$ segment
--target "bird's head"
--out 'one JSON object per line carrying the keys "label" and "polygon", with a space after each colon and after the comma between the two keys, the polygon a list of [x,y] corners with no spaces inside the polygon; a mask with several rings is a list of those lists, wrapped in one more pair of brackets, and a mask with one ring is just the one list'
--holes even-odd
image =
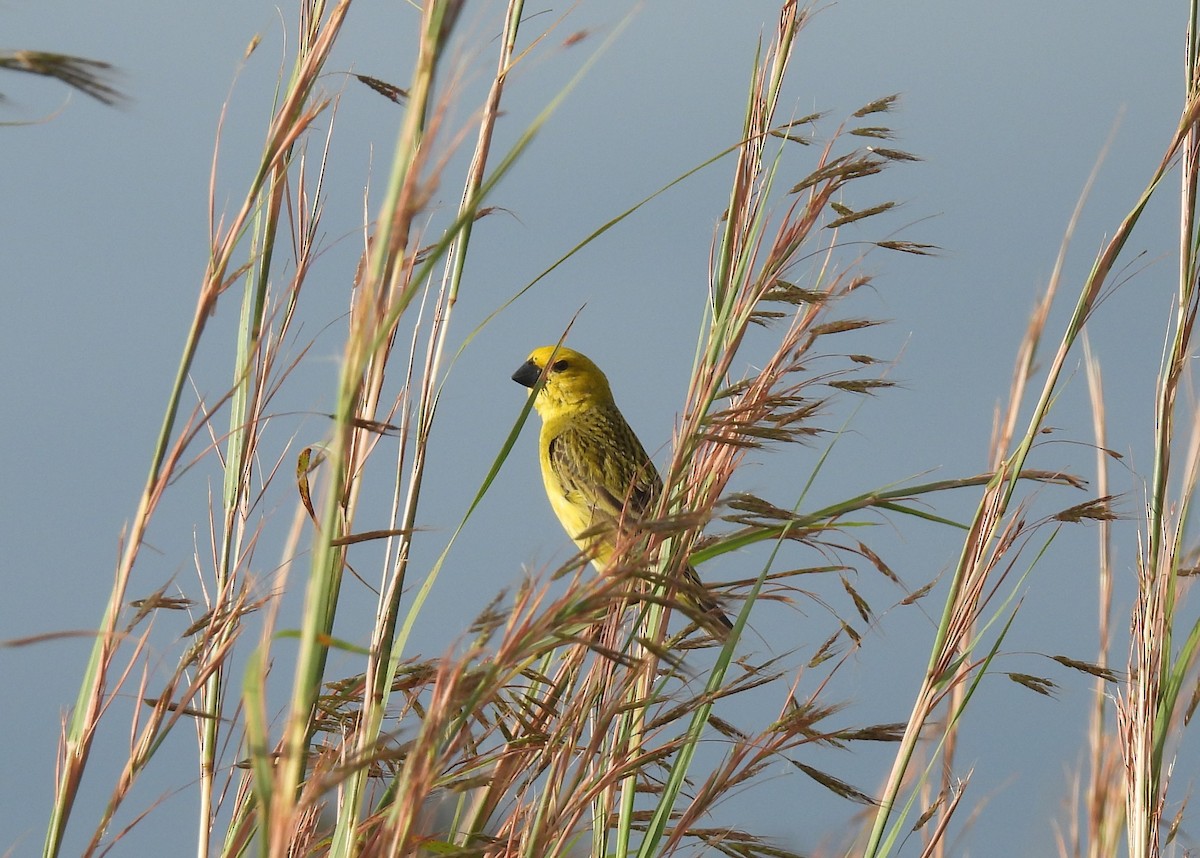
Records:
{"label": "bird's head", "polygon": [[543,417],[564,411],[611,404],[612,394],[606,377],[592,361],[580,353],[562,346],[546,346],[535,349],[512,376],[514,381],[532,390],[544,376],[544,383],[533,405]]}

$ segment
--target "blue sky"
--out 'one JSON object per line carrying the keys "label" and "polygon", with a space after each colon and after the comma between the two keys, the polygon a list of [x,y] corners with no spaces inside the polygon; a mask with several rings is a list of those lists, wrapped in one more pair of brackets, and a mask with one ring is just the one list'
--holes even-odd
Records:
{"label": "blue sky", "polygon": [[[217,124],[228,101],[217,169],[216,209],[232,205],[249,177],[295,22],[292,6],[12,0],[2,10],[6,47],[58,51],[111,61],[130,101],[112,110],[46,81],[0,76],[0,122],[31,121],[2,129],[4,306],[0,319],[0,391],[7,406],[6,598],[0,604],[0,639],[87,630],[99,621],[122,531],[133,512],[206,259],[209,181]],[[873,253],[865,265],[876,281],[846,309],[890,321],[854,339],[854,348],[894,361],[899,387],[865,402],[813,486],[813,504],[926,474],[949,478],[984,471],[994,405],[1005,396],[1018,342],[1087,179],[1105,153],[1066,260],[1064,294],[1073,297],[1097,249],[1136,200],[1170,139],[1180,112],[1185,4],[844,2],[822,7],[803,32],[784,98],[784,115],[828,111],[822,134],[869,100],[899,92],[895,145],[925,159],[864,182],[858,203],[899,200],[887,228],[942,249],[933,259]],[[456,346],[499,306],[601,224],[737,140],[754,45],[774,28],[775,3],[666,0],[644,5],[584,2],[531,18],[528,33],[567,15],[546,46],[511,79],[498,144],[505,147],[612,34],[616,35],[491,200],[504,211],[479,224],[451,340]],[[724,159],[660,197],[569,260],[481,331],[450,373],[442,403],[447,440],[432,450],[433,487],[422,510],[425,560],[437,557],[523,402],[509,376],[532,347],[554,341],[581,306],[570,342],[606,369],[623,411],[661,462],[682,398],[703,306],[710,243],[726,199],[732,162]],[[1095,533],[1082,528],[1059,538],[1020,589],[1025,598],[1001,669],[1050,675],[1063,686],[1058,699],[1041,699],[997,676],[986,683],[966,722],[960,768],[974,770],[973,799],[989,803],[954,855],[1050,854],[1069,769],[1080,758],[1090,681],[1050,667],[1036,653],[1095,657]],[[360,249],[364,189],[381,186],[402,111],[350,79],[351,71],[405,84],[415,14],[404,2],[356,4],[322,83],[338,100],[322,253],[300,336],[315,341],[304,371],[281,399],[279,433],[309,443],[320,438],[334,381],[338,326]],[[1153,384],[1174,285],[1175,215],[1167,195],[1153,205],[1130,248],[1128,278],[1097,312],[1092,339],[1109,385],[1110,446],[1126,456],[1115,477],[1131,521],[1119,524],[1119,630],[1125,629],[1148,456]],[[533,433],[528,431],[452,555],[453,569],[435,594],[421,643],[438,653],[496,591],[569,555],[533,472]],[[0,650],[0,715],[9,725],[5,767],[24,776],[0,778],[0,849],[30,855],[40,842],[52,789],[55,742],[89,648],[85,637]],[[874,646],[842,674],[837,690],[864,720],[905,720],[933,627],[926,616],[896,609],[881,619]],[[146,594],[168,581],[194,596],[193,539],[204,547],[209,472],[183,480],[155,524],[132,591]],[[794,847],[813,852],[852,810],[783,772],[771,788],[780,805],[764,811],[750,795],[737,807]],[[913,589],[954,565],[958,535],[947,529],[907,523],[878,529],[889,562]],[[464,102],[451,111],[450,127],[464,127],[490,73],[499,3],[468,3],[458,45]],[[1056,431],[1032,465],[1091,469],[1084,379],[1072,360],[1068,388],[1050,417]],[[749,647],[796,652],[799,666],[829,633],[829,618],[808,604],[801,613],[765,614]],[[780,454],[746,471],[743,484],[789,506],[819,453],[808,448]],[[197,365],[195,388],[208,398],[224,390],[237,308],[236,297],[221,305]],[[95,760],[76,836],[83,837],[107,793],[126,735],[115,724]],[[169,814],[190,820],[189,781],[156,767],[141,788],[140,807],[168,794]],[[820,760],[868,792],[881,780],[887,750]],[[150,822],[146,831],[188,846],[190,829]],[[433,207],[455,206],[459,179],[449,179]],[[705,576],[732,578],[747,574],[725,559]],[[350,593],[346,610],[371,610],[368,592]],[[1046,493],[1042,512],[1083,498]],[[191,737],[181,730],[171,751],[187,761]],[[880,238],[865,224],[845,231],[847,240]],[[272,521],[289,521],[291,498],[280,497]],[[962,518],[971,497],[938,510]],[[1066,303],[1051,314],[1052,337],[1065,321]],[[139,854],[137,834],[113,854]],[[567,34],[587,31],[582,43],[563,48]]]}

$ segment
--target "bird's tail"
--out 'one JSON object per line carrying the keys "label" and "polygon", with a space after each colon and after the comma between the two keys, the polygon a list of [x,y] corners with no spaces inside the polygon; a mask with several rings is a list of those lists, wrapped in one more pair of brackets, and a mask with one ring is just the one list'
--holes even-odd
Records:
{"label": "bird's tail", "polygon": [[694,604],[702,615],[702,619],[710,621],[704,624],[706,628],[720,639],[725,640],[734,627],[733,623],[716,600],[712,597],[694,569],[689,565],[686,570],[687,588],[683,594],[688,601]]}

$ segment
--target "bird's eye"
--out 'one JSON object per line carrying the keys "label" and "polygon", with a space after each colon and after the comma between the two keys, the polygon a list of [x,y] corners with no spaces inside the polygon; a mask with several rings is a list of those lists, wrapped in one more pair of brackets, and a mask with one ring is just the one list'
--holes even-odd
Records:
{"label": "bird's eye", "polygon": [[561,359],[553,363],[552,370],[557,372],[565,370],[568,366],[568,361],[565,359]]}

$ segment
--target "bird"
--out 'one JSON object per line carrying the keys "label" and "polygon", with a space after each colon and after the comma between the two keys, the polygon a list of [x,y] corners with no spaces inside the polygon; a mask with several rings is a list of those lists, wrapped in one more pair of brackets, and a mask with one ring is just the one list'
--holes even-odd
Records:
{"label": "bird", "polygon": [[[566,346],[539,346],[513,374],[512,379],[535,395],[533,406],[542,421],[539,439],[540,470],[550,505],[567,534],[602,573],[607,569],[616,547],[618,522],[635,522],[653,512],[663,489],[662,480],[647,452],[616,405],[607,377],[588,357]],[[690,564],[684,571],[687,582],[678,595],[698,609],[710,631],[726,637],[734,625],[706,589]]]}

